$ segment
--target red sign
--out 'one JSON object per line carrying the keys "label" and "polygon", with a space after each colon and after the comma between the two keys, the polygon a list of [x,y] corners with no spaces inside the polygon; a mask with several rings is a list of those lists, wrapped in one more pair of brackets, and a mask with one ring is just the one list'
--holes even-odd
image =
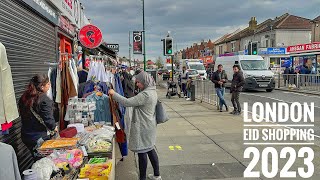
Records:
{"label": "red sign", "polygon": [[287,52],[290,53],[300,52],[313,51],[319,50],[320,52],[320,42],[315,42],[313,43],[307,44],[303,44],[292,46],[288,46],[287,48]]}
{"label": "red sign", "polygon": [[142,44],[143,46],[142,42],[143,44],[143,35],[141,31],[133,31],[133,53],[136,54],[143,54],[143,49]]}
{"label": "red sign", "polygon": [[80,31],[78,36],[81,43],[81,44],[87,48],[92,49],[97,48],[102,42],[102,33],[100,29],[93,25],[87,25],[83,27],[82,27]]}
{"label": "red sign", "polygon": [[204,64],[207,63],[212,63],[213,61],[213,56],[207,56],[199,58],[204,61],[203,62]]}
{"label": "red sign", "polygon": [[60,16],[59,21],[59,27],[60,27],[70,34],[70,35],[74,36],[75,32],[75,29],[73,25],[71,25],[70,21],[62,16]]}

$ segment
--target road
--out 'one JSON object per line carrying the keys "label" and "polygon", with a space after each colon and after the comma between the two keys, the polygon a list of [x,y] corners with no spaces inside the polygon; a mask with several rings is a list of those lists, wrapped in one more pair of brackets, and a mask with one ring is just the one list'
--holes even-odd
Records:
{"label": "road", "polygon": [[[306,103],[310,104],[312,101],[314,104],[314,118],[315,122],[314,123],[314,128],[315,134],[320,140],[320,96],[300,93],[291,92],[279,90],[275,90],[272,92],[261,91],[263,90],[259,91],[250,91],[242,92],[240,98],[241,103],[247,102],[249,106],[249,111],[252,112],[252,105],[256,102],[261,102],[262,104],[269,103],[271,104],[275,102],[284,102],[289,104],[290,105],[295,102],[302,103],[300,104]],[[229,93],[229,89],[226,89],[225,98],[228,105],[228,106],[232,106],[231,99],[231,94]],[[301,129],[306,128],[306,127],[302,127],[296,126],[293,128],[297,128]],[[164,86],[166,86],[166,82],[161,82],[160,84]],[[285,124],[293,124],[292,122],[288,122]],[[297,111],[293,113],[297,116]],[[277,114],[279,113],[277,108]],[[216,92],[212,92],[213,94]],[[290,127],[292,126],[287,126]]]}

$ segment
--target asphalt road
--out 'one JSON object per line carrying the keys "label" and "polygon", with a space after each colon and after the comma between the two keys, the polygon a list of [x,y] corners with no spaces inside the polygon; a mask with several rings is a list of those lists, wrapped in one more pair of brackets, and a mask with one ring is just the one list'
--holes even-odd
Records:
{"label": "asphalt road", "polygon": [[[311,102],[315,103],[314,104],[314,126],[313,128],[315,132],[315,134],[320,140],[320,96],[292,92],[277,90],[272,91],[274,92],[268,92],[264,91],[260,90],[262,91],[252,91],[242,92],[240,98],[240,99],[242,106],[244,102],[247,102],[249,106],[249,111],[252,112],[252,106],[255,102],[259,102],[263,104],[267,103],[271,104],[275,102],[284,102],[289,104],[290,105],[295,102],[302,103],[300,104],[307,103],[310,105]],[[291,126],[289,125],[292,124],[307,124],[303,122],[299,123],[293,123],[292,121],[288,121],[288,122],[282,124],[286,124],[288,127],[301,129],[308,128],[308,129],[311,127]],[[231,99],[231,94],[229,93],[229,89],[226,89],[225,98],[228,105],[228,106],[232,106]],[[283,115],[288,112],[280,112],[279,112],[277,108],[276,112],[277,114],[282,113]],[[160,84],[164,86],[166,86],[166,82],[161,82]],[[294,113],[296,117],[297,115],[297,111],[295,109]],[[289,111],[290,114],[292,112],[290,111]],[[215,92],[212,93],[215,94]]]}

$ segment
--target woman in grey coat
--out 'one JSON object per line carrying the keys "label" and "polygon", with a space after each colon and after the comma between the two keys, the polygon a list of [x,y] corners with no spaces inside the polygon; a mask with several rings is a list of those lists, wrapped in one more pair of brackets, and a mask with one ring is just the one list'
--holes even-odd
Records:
{"label": "woman in grey coat", "polygon": [[109,90],[109,95],[111,95],[115,101],[126,107],[133,107],[132,120],[130,128],[129,141],[129,149],[137,154],[138,152],[139,162],[140,180],[146,180],[146,176],[147,164],[148,160],[147,157],[148,155],[154,170],[154,174],[148,175],[149,179],[156,180],[161,180],[159,169],[159,165],[158,156],[154,148],[156,139],[156,131],[155,108],[158,100],[156,90],[156,85],[154,80],[148,73],[144,71],[135,76],[137,86],[141,91],[135,96],[131,98],[126,98],[118,94],[113,90]]}

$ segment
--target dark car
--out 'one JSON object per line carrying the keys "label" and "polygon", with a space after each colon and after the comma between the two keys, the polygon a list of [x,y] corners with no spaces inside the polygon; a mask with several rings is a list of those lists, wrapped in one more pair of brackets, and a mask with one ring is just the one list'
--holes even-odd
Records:
{"label": "dark car", "polygon": [[[170,77],[170,73],[167,69],[163,69],[161,73],[163,81],[164,80],[168,80]],[[158,72],[158,74],[159,74],[159,73]]]}

